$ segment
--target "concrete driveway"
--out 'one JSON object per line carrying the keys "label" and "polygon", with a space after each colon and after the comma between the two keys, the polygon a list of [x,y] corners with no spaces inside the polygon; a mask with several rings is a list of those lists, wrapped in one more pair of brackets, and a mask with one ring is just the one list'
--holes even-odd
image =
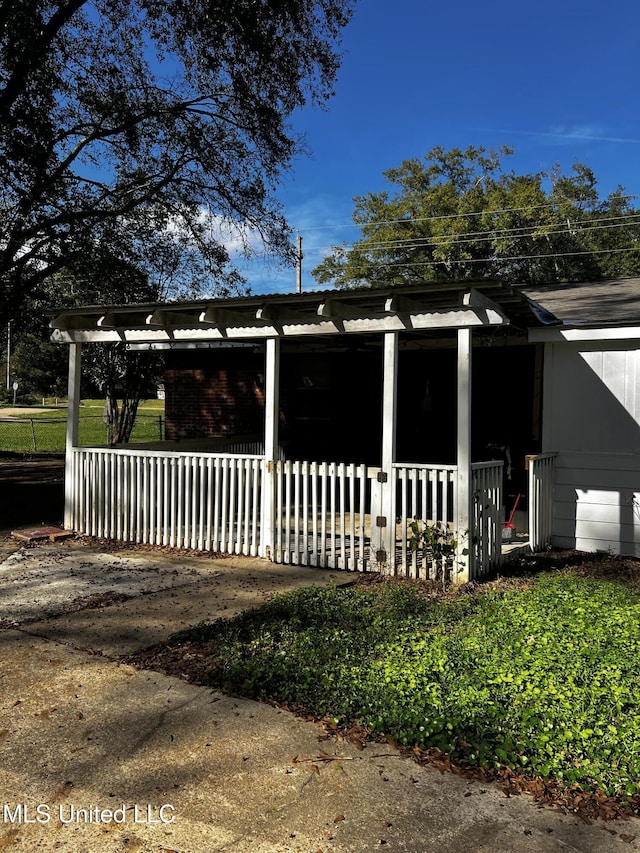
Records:
{"label": "concrete driveway", "polygon": [[528,797],[506,797],[499,789],[414,764],[389,746],[372,744],[361,750],[343,740],[323,740],[320,728],[277,709],[118,663],[115,657],[160,640],[181,627],[259,604],[277,591],[344,580],[344,575],[241,558],[215,559],[144,550],[103,552],[89,543],[69,542],[17,550],[0,565],[0,784],[1,791],[0,851],[147,851],[191,853],[234,851],[256,853],[338,851],[513,851],[519,853],[627,851],[639,848],[640,824],[635,820],[587,825],[576,818],[538,807]]}

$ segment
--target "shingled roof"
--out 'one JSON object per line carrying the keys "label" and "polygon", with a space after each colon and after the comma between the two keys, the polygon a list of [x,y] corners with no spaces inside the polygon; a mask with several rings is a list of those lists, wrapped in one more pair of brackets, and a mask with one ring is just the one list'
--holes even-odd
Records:
{"label": "shingled roof", "polygon": [[640,278],[625,278],[590,282],[557,284],[540,287],[522,286],[519,291],[554,317],[557,323],[567,326],[589,326],[593,327],[631,325],[640,325]]}

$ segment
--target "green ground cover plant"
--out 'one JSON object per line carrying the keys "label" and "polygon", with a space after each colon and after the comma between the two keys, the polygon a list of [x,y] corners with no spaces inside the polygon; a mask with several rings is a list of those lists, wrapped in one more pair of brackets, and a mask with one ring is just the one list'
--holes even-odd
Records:
{"label": "green ground cover plant", "polygon": [[523,586],[458,595],[451,600],[425,595],[418,584],[396,582],[301,590],[275,599],[265,606],[234,619],[197,627],[174,637],[170,644],[176,651],[195,643],[200,649],[200,680],[232,693],[295,706],[320,718],[328,716],[340,727],[358,725],[408,747],[437,748],[454,759],[487,768],[506,767],[609,796],[630,797],[640,794],[640,589],[633,585],[559,571],[542,573]]}

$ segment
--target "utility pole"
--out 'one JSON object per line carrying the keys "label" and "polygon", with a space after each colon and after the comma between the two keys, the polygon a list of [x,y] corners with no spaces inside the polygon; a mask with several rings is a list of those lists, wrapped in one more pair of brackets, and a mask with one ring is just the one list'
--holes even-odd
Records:
{"label": "utility pole", "polygon": [[6,376],[6,389],[9,390],[11,386],[10,379],[11,373],[10,368],[11,346],[11,321],[9,320],[7,324],[7,353]]}
{"label": "utility pole", "polygon": [[303,258],[302,247],[302,236],[298,235],[297,240],[297,255],[296,274],[297,272],[296,281],[296,293],[302,293],[302,262]]}

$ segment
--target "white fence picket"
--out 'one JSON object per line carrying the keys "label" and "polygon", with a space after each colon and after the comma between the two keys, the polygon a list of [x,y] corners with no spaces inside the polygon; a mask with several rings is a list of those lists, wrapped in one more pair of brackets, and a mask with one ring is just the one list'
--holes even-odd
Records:
{"label": "white fence picket", "polygon": [[[420,532],[426,524],[454,541],[462,542],[467,532],[454,530],[455,508],[455,481],[456,465],[434,465],[395,463],[394,468],[396,487],[396,512],[400,519],[396,535],[396,572],[415,578],[441,578],[442,572],[452,568],[442,564],[446,559],[437,560],[430,548],[411,546],[411,524],[416,521]],[[472,550],[472,577],[485,574],[499,564],[501,556],[502,518],[502,461],[472,464],[474,511],[473,530],[468,532]]]}
{"label": "white fence picket", "polygon": [[276,476],[276,531],[277,553],[283,562],[352,570],[369,567],[369,539],[365,532],[369,528],[370,520],[368,501],[368,476],[366,466],[347,465],[343,463],[313,463],[297,461],[280,461],[275,464]]}
{"label": "white fence picket", "polygon": [[410,548],[411,532],[410,526],[415,520],[421,529],[426,525],[448,531],[453,535],[453,520],[455,516],[455,509],[453,505],[453,490],[449,485],[455,482],[456,465],[438,465],[397,463],[393,465],[396,488],[396,513],[400,519],[396,531],[396,572],[415,578],[434,578],[439,577],[443,569],[431,552],[419,547]]}

